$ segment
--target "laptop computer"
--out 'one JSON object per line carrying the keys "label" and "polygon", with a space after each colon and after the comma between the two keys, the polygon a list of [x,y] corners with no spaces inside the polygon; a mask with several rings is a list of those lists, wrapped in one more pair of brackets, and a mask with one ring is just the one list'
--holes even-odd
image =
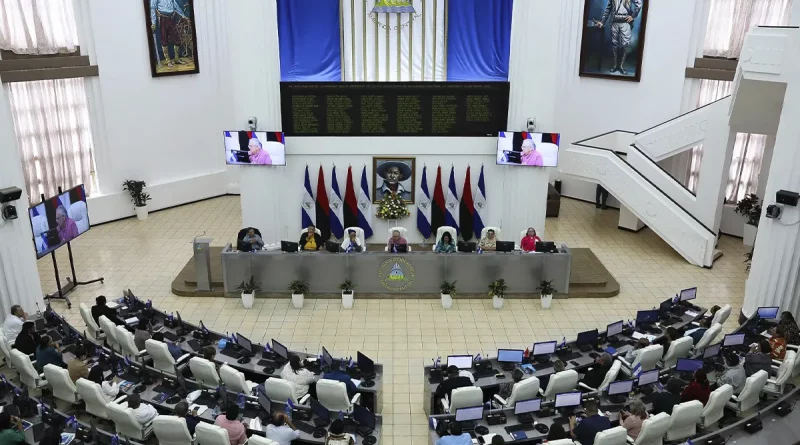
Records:
{"label": "laptop computer", "polygon": [[457,249],[459,252],[463,252],[468,253],[477,251],[476,250],[477,245],[475,242],[471,242],[459,241],[457,245]]}
{"label": "laptop computer", "polygon": [[297,242],[285,241],[281,241],[281,251],[289,253],[297,252],[299,248],[299,244]]}
{"label": "laptop computer", "polygon": [[341,244],[334,241],[327,241],[326,240],[325,245],[327,251],[332,253],[336,253],[340,252]]}
{"label": "laptop computer", "polygon": [[510,241],[497,241],[496,244],[496,251],[499,252],[512,252],[514,249],[514,242]]}

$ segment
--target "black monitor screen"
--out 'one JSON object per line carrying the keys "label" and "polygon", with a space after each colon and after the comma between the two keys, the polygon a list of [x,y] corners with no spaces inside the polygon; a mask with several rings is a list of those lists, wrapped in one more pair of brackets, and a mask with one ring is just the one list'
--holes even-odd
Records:
{"label": "black monitor screen", "polygon": [[251,341],[239,333],[237,333],[236,336],[237,344],[244,349],[247,353],[252,353],[252,345]]}
{"label": "black monitor screen", "polygon": [[639,324],[649,324],[656,323],[659,319],[659,310],[644,310],[637,312],[636,323]]}
{"label": "black monitor screen", "polygon": [[590,331],[582,332],[578,334],[576,343],[580,345],[587,344],[591,344],[596,342],[598,338],[598,331],[599,330],[595,329]]}
{"label": "black monitor screen", "polygon": [[258,392],[258,402],[261,407],[268,413],[272,412],[271,411],[271,400],[267,397],[265,393],[259,389]]}
{"label": "black monitor screen", "polygon": [[703,360],[683,359],[677,359],[676,371],[681,372],[694,372],[699,369],[703,368]]}
{"label": "black monitor screen", "polygon": [[328,421],[330,417],[330,411],[326,408],[315,399],[310,397],[310,403],[311,409],[314,415],[315,415],[322,420]]}
{"label": "black monitor screen", "polygon": [[71,241],[87,231],[90,227],[87,203],[84,186],[81,184],[61,194],[48,199],[41,203],[29,208],[29,214],[33,235],[33,239],[38,259],[43,257],[66,243]]}
{"label": "black monitor screen", "polygon": [[353,418],[357,424],[364,426],[371,429],[375,429],[375,414],[368,410],[367,408],[360,405],[354,405],[353,410]]}
{"label": "black monitor screen", "polygon": [[322,359],[323,365],[330,367],[333,365],[333,359],[332,357],[325,347],[322,347]]}
{"label": "black monitor screen", "polygon": [[674,299],[670,298],[661,303],[659,307],[659,311],[662,312],[666,312],[670,310],[672,308],[673,304],[673,300]]}
{"label": "black monitor screen", "polygon": [[224,408],[228,406],[228,396],[227,391],[224,385],[220,384],[217,388],[217,391],[220,402],[220,406]]}
{"label": "black monitor screen", "polygon": [[618,322],[607,325],[607,329],[606,334],[609,337],[622,333],[624,326],[624,322],[622,321],[618,321]]}
{"label": "black monitor screen", "polygon": [[685,289],[680,292],[679,300],[682,301],[687,301],[695,299],[697,295],[697,287],[692,287],[694,288]]}
{"label": "black monitor screen", "polygon": [[365,355],[360,352],[357,352],[357,365],[359,369],[364,373],[368,374],[374,372],[374,361],[369,358]]}
{"label": "black monitor screen", "polygon": [[288,359],[288,352],[287,348],[276,340],[272,338],[272,347],[275,353],[276,353],[284,359]]}
{"label": "black monitor screen", "polygon": [[716,357],[719,353],[722,345],[720,343],[713,345],[709,346],[705,349],[703,353],[703,357],[704,359]]}
{"label": "black monitor screen", "polygon": [[177,383],[178,383],[179,387],[185,391],[187,391],[187,386],[185,378],[182,374],[177,365],[175,365],[175,371]]}

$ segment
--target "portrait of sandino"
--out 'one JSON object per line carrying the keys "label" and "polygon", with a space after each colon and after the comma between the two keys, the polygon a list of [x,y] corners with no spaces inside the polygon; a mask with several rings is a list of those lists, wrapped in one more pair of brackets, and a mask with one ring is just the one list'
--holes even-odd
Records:
{"label": "portrait of sandino", "polygon": [[382,199],[386,194],[393,193],[408,203],[413,205],[415,198],[415,158],[385,157],[373,157],[373,202],[376,203]]}

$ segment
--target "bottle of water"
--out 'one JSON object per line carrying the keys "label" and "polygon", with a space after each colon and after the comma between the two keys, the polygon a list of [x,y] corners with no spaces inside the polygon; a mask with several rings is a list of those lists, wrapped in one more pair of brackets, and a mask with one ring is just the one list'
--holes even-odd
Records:
{"label": "bottle of water", "polygon": [[240,392],[237,397],[237,404],[241,410],[245,408],[245,398],[244,394]]}
{"label": "bottle of water", "polygon": [[292,410],[288,403],[285,406],[284,411],[287,417],[290,419],[292,418]]}
{"label": "bottle of water", "polygon": [[216,418],[220,413],[219,405],[218,405],[214,407],[212,411],[212,418],[216,419]]}

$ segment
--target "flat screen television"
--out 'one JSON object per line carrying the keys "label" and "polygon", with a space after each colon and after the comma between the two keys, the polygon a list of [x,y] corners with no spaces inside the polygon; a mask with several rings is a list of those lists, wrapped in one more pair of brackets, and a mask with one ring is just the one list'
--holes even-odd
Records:
{"label": "flat screen television", "polygon": [[43,257],[69,241],[73,240],[90,228],[84,184],[81,184],[57,196],[50,198],[39,204],[29,208],[29,213],[33,235],[33,239],[38,258]]}
{"label": "flat screen television", "polygon": [[223,131],[226,159],[226,163],[230,165],[286,165],[284,133],[280,132],[250,131]]}
{"label": "flat screen television", "polygon": [[497,145],[497,165],[504,165],[544,167],[556,167],[558,163],[558,154],[560,138],[560,133],[538,133],[501,131],[498,136]]}

